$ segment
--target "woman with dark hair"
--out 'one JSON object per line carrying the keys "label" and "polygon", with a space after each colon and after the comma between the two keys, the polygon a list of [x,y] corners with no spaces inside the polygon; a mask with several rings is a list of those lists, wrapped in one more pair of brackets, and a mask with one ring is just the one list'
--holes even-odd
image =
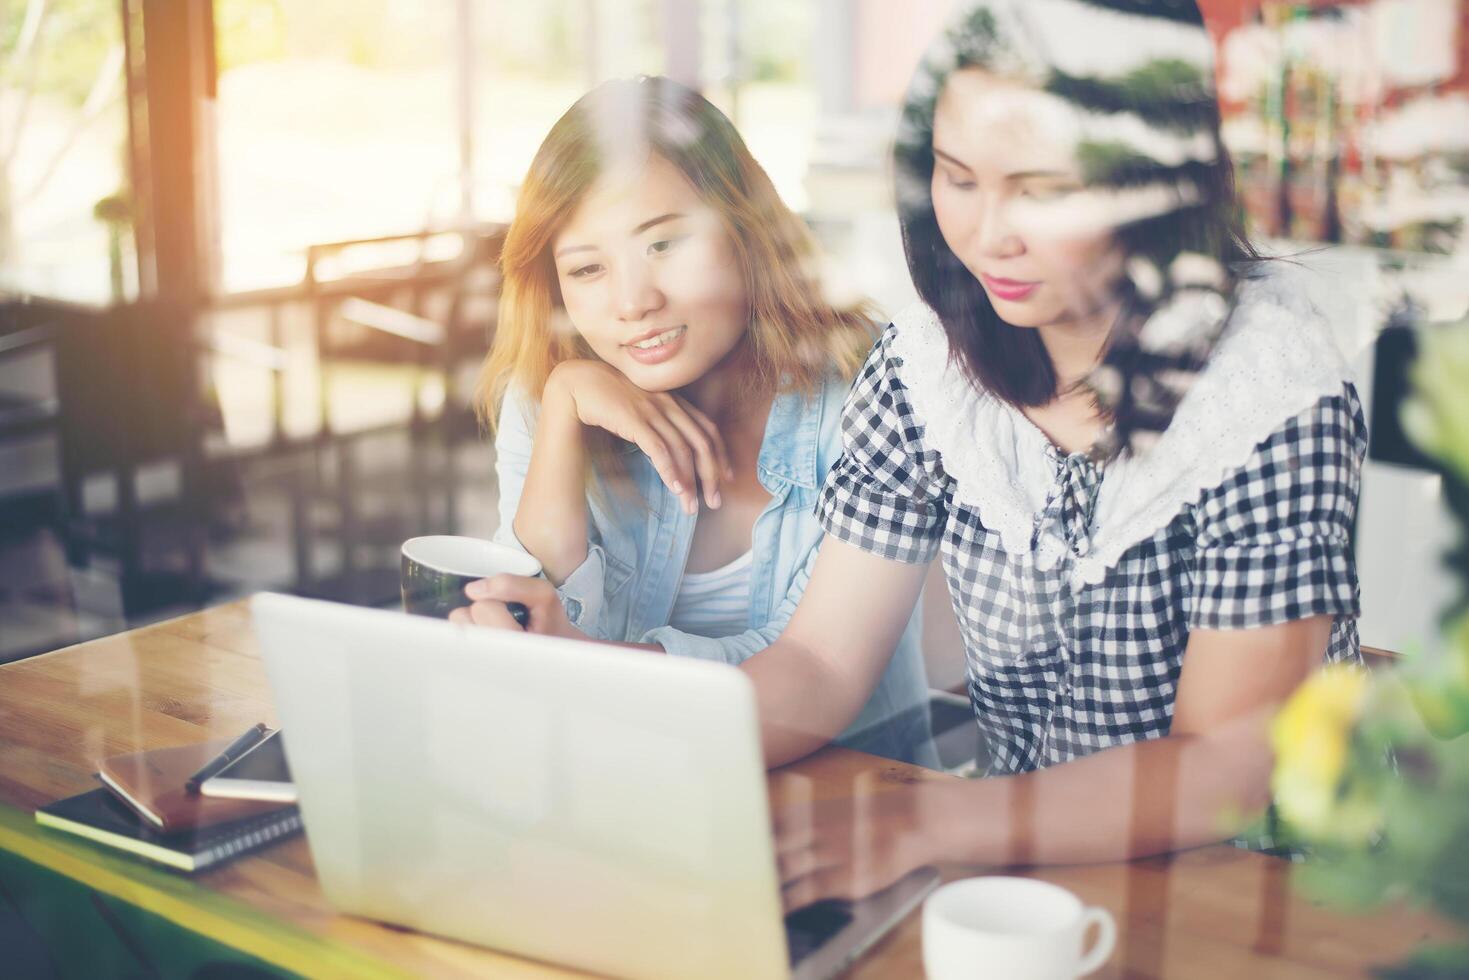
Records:
{"label": "woman with dark hair", "polygon": [[1301,297],[1288,264],[1261,262],[1241,236],[1214,99],[1211,45],[1196,4],[1184,0],[993,0],[968,4],[919,69],[907,99],[896,155],[897,193],[909,267],[922,301],[896,317],[870,355],[844,406],[844,452],[828,476],[818,506],[827,537],[802,600],[779,640],[741,665],[757,686],[767,763],[777,765],[817,749],[847,722],[883,669],[934,558],[941,558],[966,649],[969,695],[986,752],[984,778],[896,787],[816,814],[776,814],[778,846],[787,904],[874,891],[916,865],[944,860],[986,865],[1122,859],[1219,841],[1238,834],[1269,807],[1271,759],[1266,728],[1278,705],[1323,662],[1358,660],[1357,586],[1350,543],[1366,430],[1357,396],[1323,319]]}

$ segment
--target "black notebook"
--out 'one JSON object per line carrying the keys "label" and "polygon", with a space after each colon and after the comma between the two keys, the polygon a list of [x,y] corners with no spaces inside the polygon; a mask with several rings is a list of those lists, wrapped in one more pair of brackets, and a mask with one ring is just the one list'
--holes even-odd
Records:
{"label": "black notebook", "polygon": [[39,809],[35,814],[38,824],[77,835],[95,842],[118,848],[183,871],[194,872],[224,862],[299,831],[302,823],[298,807],[290,806],[269,813],[220,824],[165,833],[147,824],[103,787],[55,802]]}

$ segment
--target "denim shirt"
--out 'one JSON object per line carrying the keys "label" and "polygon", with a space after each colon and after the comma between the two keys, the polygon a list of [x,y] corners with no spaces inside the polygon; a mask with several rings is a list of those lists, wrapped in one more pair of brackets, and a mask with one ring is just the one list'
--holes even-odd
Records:
{"label": "denim shirt", "polygon": [[[833,378],[812,396],[783,392],[773,400],[757,463],[758,479],[771,498],[753,527],[748,629],[733,636],[714,638],[682,632],[668,625],[684,573],[696,522],[659,477],[647,457],[628,444],[622,458],[642,500],[629,500],[602,485],[588,497],[588,556],[557,589],[571,623],[593,639],[657,644],[673,655],[739,664],[773,642],[790,619],[811,575],[823,533],[814,510],[821,481],[841,452],[841,411],[848,385]],[[936,765],[929,727],[926,678],[921,653],[919,615],[914,612],[872,697],[838,741],[844,746],[919,764]],[[512,391],[502,407],[495,444],[501,520],[494,540],[525,551],[512,530],[525,480],[533,445],[534,409],[528,400]]]}

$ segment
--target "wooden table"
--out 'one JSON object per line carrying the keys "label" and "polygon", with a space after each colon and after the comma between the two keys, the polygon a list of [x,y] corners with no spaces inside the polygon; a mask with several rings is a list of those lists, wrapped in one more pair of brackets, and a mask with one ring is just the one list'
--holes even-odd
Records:
{"label": "wooden table", "polygon": [[[269,968],[315,975],[551,977],[567,973],[544,964],[336,914],[321,896],[305,841],[299,837],[193,878],[179,876],[36,827],[31,814],[39,805],[92,787],[98,761],[108,755],[236,734],[255,721],[275,719],[247,607],[235,603],[0,667],[0,850],[106,899],[106,907],[137,909]],[[1397,962],[1423,940],[1453,938],[1452,928],[1423,912],[1397,907],[1358,917],[1315,906],[1290,889],[1291,864],[1223,845],[1163,858],[1108,865],[1040,869],[1029,874],[1071,888],[1088,903],[1108,907],[1119,923],[1119,948],[1099,977],[1323,978],[1365,974],[1370,965]],[[860,781],[864,789],[948,776],[834,748],[772,775],[772,794],[784,795],[795,782],[817,798],[851,794]],[[851,977],[921,977],[920,921],[916,913],[858,963]],[[945,867],[949,878],[977,873],[978,868]]]}

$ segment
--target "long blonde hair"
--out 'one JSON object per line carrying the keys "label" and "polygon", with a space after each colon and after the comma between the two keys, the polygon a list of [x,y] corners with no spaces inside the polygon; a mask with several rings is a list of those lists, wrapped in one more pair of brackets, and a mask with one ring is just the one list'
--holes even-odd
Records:
{"label": "long blonde hair", "polygon": [[555,124],[537,152],[522,186],[501,255],[502,287],[496,333],[476,386],[476,403],[482,420],[493,429],[500,402],[513,386],[539,402],[550,372],[564,359],[596,357],[566,321],[550,246],[561,226],[596,180],[614,166],[658,155],[677,167],[719,216],[736,245],[749,303],[753,385],[770,390],[812,391],[831,373],[854,376],[873,338],[872,325],[865,302],[838,310],[824,295],[817,275],[815,246],[804,224],[787,208],[729,120],[701,95],[663,76],[606,82],[580,98]]}

